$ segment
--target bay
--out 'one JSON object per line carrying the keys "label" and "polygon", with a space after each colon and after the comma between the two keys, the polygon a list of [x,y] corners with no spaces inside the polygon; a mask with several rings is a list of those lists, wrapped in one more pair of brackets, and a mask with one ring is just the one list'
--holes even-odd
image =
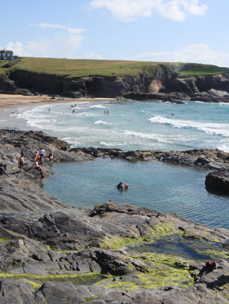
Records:
{"label": "bay", "polygon": [[[186,150],[200,148],[217,148],[229,153],[229,125],[228,121],[229,109],[229,104],[217,104],[186,101],[182,104],[155,102],[125,101],[81,102],[74,101],[70,103],[45,105],[20,110],[15,119],[26,121],[27,128],[35,130],[41,130],[48,134],[67,141],[73,147],[96,147],[119,148],[125,150],[145,150],[149,149],[166,151],[173,150]],[[152,208],[160,212],[174,212],[184,217],[212,227],[220,227],[229,228],[229,196],[208,192],[205,188],[205,177],[209,171],[161,163],[156,161],[144,162],[129,162],[121,160],[107,159],[98,159],[94,161],[70,164],[56,164],[51,168],[53,176],[45,180],[44,189],[68,204],[92,209],[96,204],[111,200]],[[122,180],[130,185],[130,190],[121,192],[116,190],[116,186]]]}

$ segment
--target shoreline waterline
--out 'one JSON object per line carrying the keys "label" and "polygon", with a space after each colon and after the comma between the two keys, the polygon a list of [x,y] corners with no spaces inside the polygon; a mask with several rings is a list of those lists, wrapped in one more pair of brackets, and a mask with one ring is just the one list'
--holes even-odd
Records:
{"label": "shoreline waterline", "polygon": [[55,104],[56,103],[74,102],[87,101],[98,101],[115,100],[115,98],[105,98],[101,97],[95,98],[79,98],[61,97],[57,97],[53,98],[48,95],[30,96],[27,96],[16,94],[0,94],[0,109],[6,109],[12,107],[12,108],[24,106],[23,105],[31,106],[34,105],[41,105],[45,103]]}
{"label": "shoreline waterline", "polygon": [[95,102],[115,100],[115,98],[76,98],[78,99],[67,97],[59,97],[53,98],[47,95],[33,96],[27,96],[16,94],[0,94],[0,128],[5,128],[21,130],[27,131],[32,130],[39,130],[38,128],[34,128],[27,125],[25,120],[18,117],[19,113],[27,110],[32,109],[38,106],[46,105],[52,107],[59,104],[63,104],[83,102]]}

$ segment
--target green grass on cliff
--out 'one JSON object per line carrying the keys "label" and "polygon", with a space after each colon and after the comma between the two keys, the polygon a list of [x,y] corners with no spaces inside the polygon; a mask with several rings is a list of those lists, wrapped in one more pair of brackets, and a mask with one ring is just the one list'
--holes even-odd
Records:
{"label": "green grass on cliff", "polygon": [[224,73],[229,73],[229,68],[220,67],[212,65],[193,64],[185,64],[182,71],[182,68],[180,72],[179,71],[179,76],[193,76],[204,75],[208,75]]}
{"label": "green grass on cliff", "polygon": [[132,61],[110,60],[98,60],[76,59],[62,59],[47,58],[25,57],[10,61],[0,61],[0,76],[5,75],[11,70],[22,70],[34,72],[42,75],[43,73],[72,78],[79,77],[97,75],[113,77],[122,76],[134,76],[139,77],[145,73],[149,77],[153,77],[156,73],[163,74],[165,70],[172,74],[175,73],[180,76],[200,75],[226,73],[229,73],[229,68],[221,68],[216,66],[210,65],[195,64],[151,62]]}
{"label": "green grass on cliff", "polygon": [[13,68],[39,73],[54,74],[60,76],[66,76],[70,78],[87,76],[96,75],[115,77],[120,76],[137,76],[141,75],[145,71],[149,76],[154,75],[155,69],[159,67],[159,63],[150,62],[150,63],[134,61],[103,60],[65,59],[41,58],[22,58],[21,61]]}

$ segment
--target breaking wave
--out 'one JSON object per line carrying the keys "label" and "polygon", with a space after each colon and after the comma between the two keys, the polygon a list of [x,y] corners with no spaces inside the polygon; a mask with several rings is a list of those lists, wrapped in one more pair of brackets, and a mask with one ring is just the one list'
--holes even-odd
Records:
{"label": "breaking wave", "polygon": [[101,124],[104,125],[111,125],[114,123],[105,122],[101,120],[96,121],[94,124],[97,125]]}
{"label": "breaking wave", "polygon": [[211,123],[205,123],[196,121],[180,120],[176,120],[167,118],[160,116],[155,116],[151,118],[150,117],[149,121],[154,124],[164,124],[172,126],[174,128],[193,128],[210,135],[220,135],[225,137],[229,137],[229,124]]}

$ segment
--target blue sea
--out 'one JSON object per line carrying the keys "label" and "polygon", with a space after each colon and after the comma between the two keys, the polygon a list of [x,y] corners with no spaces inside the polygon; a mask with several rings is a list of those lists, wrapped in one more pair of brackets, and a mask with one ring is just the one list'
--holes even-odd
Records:
{"label": "blue sea", "polygon": [[229,104],[219,104],[195,102],[185,102],[185,104],[178,104],[158,102],[139,102],[131,101],[123,102],[112,101],[108,102],[82,102],[37,106],[18,115],[17,118],[25,119],[28,126],[34,129],[38,129],[67,141],[74,147],[95,147],[120,148],[124,150],[140,150],[151,149],[168,151],[169,150],[183,150],[199,148],[217,148],[229,152]]}
{"label": "blue sea", "polygon": [[[40,105],[27,108],[21,108],[17,114],[13,114],[15,121],[24,121],[28,129],[41,130],[50,135],[55,136],[68,142],[73,147],[94,147],[117,148],[125,150],[145,150],[149,149],[166,151],[175,150],[186,150],[200,148],[217,148],[229,153],[229,104],[219,103],[185,102],[181,104],[158,102],[122,101],[85,102],[73,101],[71,102]],[[50,168],[53,174],[50,178],[45,179],[44,189],[68,204],[92,209],[97,204],[110,200],[148,207],[161,212],[174,212],[184,217],[212,227],[220,227],[229,228],[229,196],[217,193],[209,193],[205,188],[205,177],[209,172],[205,170],[166,164],[157,161],[143,162],[130,162],[112,159],[97,159],[97,160],[78,163],[64,163],[56,164]],[[119,192],[115,186],[122,180],[130,185],[130,190]]]}

